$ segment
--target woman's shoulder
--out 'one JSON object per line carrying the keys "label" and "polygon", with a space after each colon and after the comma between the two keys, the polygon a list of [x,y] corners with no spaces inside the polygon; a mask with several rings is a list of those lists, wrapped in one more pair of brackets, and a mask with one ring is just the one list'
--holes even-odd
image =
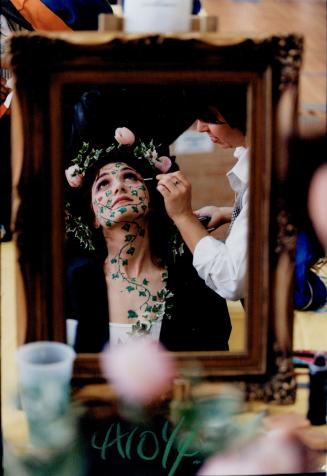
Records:
{"label": "woman's shoulder", "polygon": [[73,257],[69,260],[66,266],[66,274],[67,282],[68,286],[79,287],[85,287],[91,289],[99,285],[99,283],[104,281],[105,279],[102,263],[97,259],[91,256],[82,255]]}

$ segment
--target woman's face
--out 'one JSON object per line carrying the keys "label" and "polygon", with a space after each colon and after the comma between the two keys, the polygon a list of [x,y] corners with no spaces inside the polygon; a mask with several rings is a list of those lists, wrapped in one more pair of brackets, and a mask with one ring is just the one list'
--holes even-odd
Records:
{"label": "woman's face", "polygon": [[149,209],[149,194],[142,177],[136,170],[124,163],[120,162],[116,162],[105,165],[99,170],[92,186],[92,205],[95,216],[96,222],[99,226],[106,227],[110,227],[117,223],[134,221],[135,219],[146,215]]}
{"label": "woman's face", "polygon": [[197,119],[197,130],[200,132],[206,132],[213,143],[217,144],[224,149],[233,148],[241,146],[245,146],[245,138],[243,134],[239,129],[230,127],[226,122],[221,114],[217,111],[215,111],[216,122],[206,122],[205,120]]}

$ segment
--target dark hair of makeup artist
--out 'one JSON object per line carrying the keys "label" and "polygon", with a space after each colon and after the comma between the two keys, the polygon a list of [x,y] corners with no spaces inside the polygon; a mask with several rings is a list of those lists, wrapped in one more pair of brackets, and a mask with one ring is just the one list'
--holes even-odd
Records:
{"label": "dark hair of makeup artist", "polygon": [[228,85],[224,84],[207,88],[206,90],[199,93],[194,93],[195,101],[195,106],[197,118],[205,122],[215,123],[217,118],[217,111],[222,115],[229,126],[240,130],[246,136],[247,108],[247,90],[246,86],[238,84],[236,85]]}

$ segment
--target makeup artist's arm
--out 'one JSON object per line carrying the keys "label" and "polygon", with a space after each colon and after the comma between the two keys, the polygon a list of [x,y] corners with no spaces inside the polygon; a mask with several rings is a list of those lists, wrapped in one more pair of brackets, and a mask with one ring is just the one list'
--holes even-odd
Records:
{"label": "makeup artist's arm", "polygon": [[211,237],[193,213],[191,206],[191,185],[181,172],[176,172],[172,174],[158,175],[158,189],[163,195],[167,212],[175,223],[183,238],[193,255],[193,264],[199,275],[210,288],[226,299],[237,300],[245,296],[245,289],[247,265],[248,239],[248,193],[243,194],[244,205],[231,230],[225,242]]}
{"label": "makeup artist's arm", "polygon": [[196,246],[199,241],[206,236],[210,236],[193,212],[191,204],[191,185],[182,172],[178,171],[170,174],[161,174],[157,176],[158,182],[157,188],[164,198],[166,210],[168,214],[175,224],[181,234],[183,239],[190,250],[193,254]]}

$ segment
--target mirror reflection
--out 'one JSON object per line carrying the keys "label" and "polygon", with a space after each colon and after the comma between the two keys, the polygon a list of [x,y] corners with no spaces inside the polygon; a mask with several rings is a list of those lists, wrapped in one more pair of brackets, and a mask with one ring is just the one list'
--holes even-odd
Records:
{"label": "mirror reflection", "polygon": [[246,321],[244,306],[246,296],[248,213],[248,142],[246,138],[246,103],[247,89],[245,85],[221,83],[196,86],[130,85],[122,86],[84,85],[79,88],[66,85],[63,91],[63,147],[65,159],[66,276],[66,303],[67,337],[78,352],[99,352],[108,340],[112,343],[125,342],[137,335],[149,334],[172,351],[245,351]]}

